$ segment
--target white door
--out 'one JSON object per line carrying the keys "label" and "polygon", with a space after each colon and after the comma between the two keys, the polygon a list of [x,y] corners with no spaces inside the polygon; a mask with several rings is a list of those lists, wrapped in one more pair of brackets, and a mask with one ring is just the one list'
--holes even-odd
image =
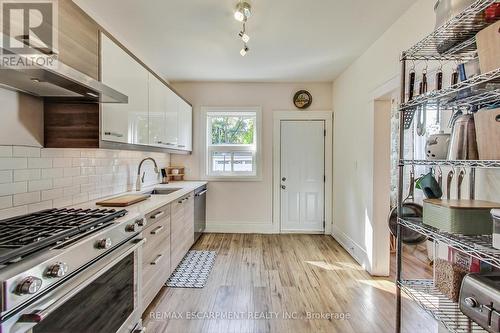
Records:
{"label": "white door", "polygon": [[281,198],[281,232],[324,232],[324,214],[325,160],[325,121],[281,121],[281,158],[280,162]]}

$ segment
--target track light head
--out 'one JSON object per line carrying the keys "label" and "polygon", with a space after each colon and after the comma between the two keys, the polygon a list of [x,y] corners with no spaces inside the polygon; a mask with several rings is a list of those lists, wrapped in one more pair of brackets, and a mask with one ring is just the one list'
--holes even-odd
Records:
{"label": "track light head", "polygon": [[247,35],[243,29],[242,31],[240,31],[238,35],[242,40],[244,43],[248,43],[250,39],[250,36]]}
{"label": "track light head", "polygon": [[249,3],[240,1],[236,6],[236,11],[235,9],[234,17],[237,21],[242,22],[246,22],[247,20],[251,15],[251,6]]}
{"label": "track light head", "polygon": [[245,45],[241,50],[240,52],[241,56],[244,56],[242,57],[246,56],[247,52],[248,54],[249,49],[247,45]]}

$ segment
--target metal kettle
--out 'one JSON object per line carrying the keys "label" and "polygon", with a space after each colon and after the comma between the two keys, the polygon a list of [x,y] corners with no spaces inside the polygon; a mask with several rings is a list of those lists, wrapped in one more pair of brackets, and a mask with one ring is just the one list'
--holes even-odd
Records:
{"label": "metal kettle", "polygon": [[479,159],[478,152],[478,148],[476,138],[476,132],[474,120],[474,116],[471,114],[467,114],[458,116],[455,121],[453,127],[448,157],[449,160],[475,160]]}
{"label": "metal kettle", "polygon": [[436,29],[457,15],[469,6],[473,4],[476,0],[438,0],[435,5],[434,9],[436,16],[436,23],[435,27]]}

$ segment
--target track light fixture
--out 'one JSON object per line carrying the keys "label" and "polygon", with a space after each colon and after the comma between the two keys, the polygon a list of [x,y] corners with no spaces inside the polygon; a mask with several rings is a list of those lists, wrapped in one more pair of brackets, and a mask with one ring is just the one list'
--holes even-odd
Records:
{"label": "track light fixture", "polygon": [[242,30],[238,34],[239,38],[243,41],[244,45],[240,52],[241,56],[245,56],[248,52],[250,47],[246,46],[250,39],[250,36],[246,32],[246,23],[248,19],[252,14],[251,10],[251,6],[247,1],[240,0],[236,6],[236,10],[235,11],[234,16],[237,21],[242,22]]}

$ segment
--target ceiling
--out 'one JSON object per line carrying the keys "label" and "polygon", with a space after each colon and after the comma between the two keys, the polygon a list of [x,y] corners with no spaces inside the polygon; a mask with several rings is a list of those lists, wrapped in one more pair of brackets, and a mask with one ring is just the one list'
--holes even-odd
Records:
{"label": "ceiling", "polygon": [[331,81],[376,40],[415,0],[310,0],[306,1],[290,0],[250,0],[254,13],[247,23],[247,32],[251,38],[249,43],[250,51],[245,58],[239,54],[242,44],[237,35],[242,25],[233,18],[233,10],[238,0],[73,0],[133,52],[169,81],[241,81],[264,82],[317,81]]}

